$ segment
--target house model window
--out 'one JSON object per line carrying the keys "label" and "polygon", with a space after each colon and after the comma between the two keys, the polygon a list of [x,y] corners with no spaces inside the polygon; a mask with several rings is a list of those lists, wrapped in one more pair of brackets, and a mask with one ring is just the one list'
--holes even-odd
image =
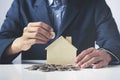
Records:
{"label": "house model window", "polygon": [[73,65],[74,63],[75,57],[76,59],[77,48],[73,46],[71,42],[72,42],[72,38],[70,37],[66,37],[66,39],[62,36],[60,37],[51,44],[46,48],[47,52],[47,64],[53,64],[62,65],[66,65],[70,64]]}

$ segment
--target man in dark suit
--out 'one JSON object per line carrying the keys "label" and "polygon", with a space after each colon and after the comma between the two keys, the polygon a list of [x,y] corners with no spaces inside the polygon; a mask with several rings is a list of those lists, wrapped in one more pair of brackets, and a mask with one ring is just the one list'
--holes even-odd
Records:
{"label": "man in dark suit", "polygon": [[[105,0],[14,0],[13,4],[12,5],[7,14],[6,19],[3,24],[0,33],[0,63],[11,63],[21,52],[22,54],[22,59],[29,60],[41,59],[42,60],[46,59],[46,53],[45,48],[51,43],[55,40],[62,35],[62,36],[66,37],[67,36],[72,36],[73,40],[72,44],[79,50],[77,51],[78,55],[75,61],[76,66],[83,68],[89,67],[90,65],[94,64],[93,68],[99,68],[104,67],[110,64],[119,64],[120,62],[120,36],[115,22],[113,18],[110,10],[108,6],[106,5]],[[94,48],[95,44],[95,40],[98,45],[99,45],[100,49],[96,49]],[[52,37],[51,32],[55,32],[56,36],[53,40]]]}

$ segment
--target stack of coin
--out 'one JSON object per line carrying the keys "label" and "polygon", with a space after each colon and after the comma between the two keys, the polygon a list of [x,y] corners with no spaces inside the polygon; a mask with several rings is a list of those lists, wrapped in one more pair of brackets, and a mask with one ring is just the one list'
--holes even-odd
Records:
{"label": "stack of coin", "polygon": [[62,65],[48,64],[41,64],[43,65],[37,64],[39,65],[32,65],[31,67],[27,67],[26,69],[31,70],[35,70],[45,72],[58,71],[77,71],[81,69],[72,65]]}

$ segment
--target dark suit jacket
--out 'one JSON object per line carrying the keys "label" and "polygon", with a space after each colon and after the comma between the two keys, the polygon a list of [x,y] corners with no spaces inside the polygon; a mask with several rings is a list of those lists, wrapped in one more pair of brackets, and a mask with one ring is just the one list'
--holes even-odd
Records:
{"label": "dark suit jacket", "polygon": [[67,10],[59,31],[56,30],[55,26],[53,26],[50,19],[50,15],[46,1],[47,0],[14,0],[14,1],[11,7],[8,12],[5,20],[2,26],[0,33],[0,62],[3,63],[9,63],[18,55],[6,55],[5,51],[8,46],[13,42],[15,38],[22,36],[23,30],[26,25],[30,22],[37,22],[41,21],[44,22],[53,27],[56,33],[56,37],[55,39],[50,41],[49,43],[44,45],[38,44],[33,45],[28,51],[22,52],[22,59],[46,59],[46,53],[45,48],[56,39],[60,36],[72,36],[73,40],[72,44],[78,49],[78,53],[79,53],[85,49],[92,47],[94,47],[95,40],[96,42],[100,47],[105,49],[108,50],[113,53],[113,55],[117,57],[117,58],[115,58],[116,61],[120,61],[116,59],[120,59],[120,36],[115,22],[113,18],[110,10],[108,6],[106,5],[105,0],[69,0]]}

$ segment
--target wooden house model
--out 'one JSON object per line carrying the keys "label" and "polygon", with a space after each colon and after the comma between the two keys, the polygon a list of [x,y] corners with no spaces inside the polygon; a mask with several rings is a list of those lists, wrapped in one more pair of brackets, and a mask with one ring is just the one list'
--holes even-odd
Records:
{"label": "wooden house model", "polygon": [[47,64],[52,64],[65,65],[72,64],[73,66],[74,62],[75,58],[76,58],[77,48],[72,45],[70,41],[72,40],[70,40],[71,38],[72,37],[68,37],[66,40],[65,38],[61,36],[62,37],[60,37],[52,43],[46,48],[47,52]]}

